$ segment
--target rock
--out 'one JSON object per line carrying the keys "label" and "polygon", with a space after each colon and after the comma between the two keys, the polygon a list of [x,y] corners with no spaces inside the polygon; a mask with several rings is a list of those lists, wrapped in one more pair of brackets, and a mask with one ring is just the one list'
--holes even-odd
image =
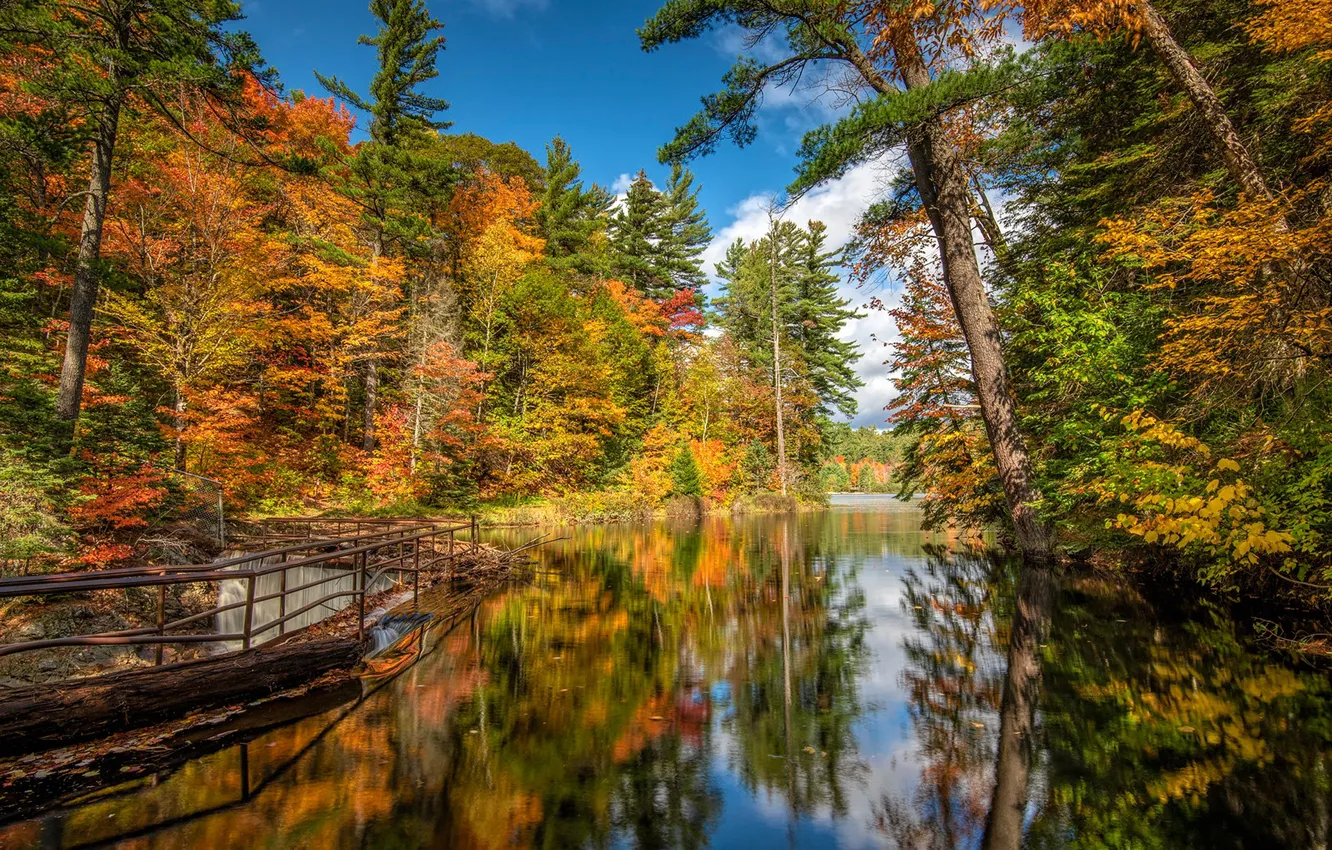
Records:
{"label": "rock", "polygon": [[15,633],[16,638],[20,641],[39,640],[46,637],[46,629],[40,622],[34,621],[26,624],[18,629]]}
{"label": "rock", "polygon": [[48,658],[40,661],[37,665],[37,669],[42,672],[53,672],[60,668],[60,664],[58,660],[52,658]]}

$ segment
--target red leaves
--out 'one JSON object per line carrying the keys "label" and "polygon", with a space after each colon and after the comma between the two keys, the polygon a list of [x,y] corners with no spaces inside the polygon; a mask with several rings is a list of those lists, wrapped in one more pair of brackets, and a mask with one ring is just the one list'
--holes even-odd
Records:
{"label": "red leaves", "polygon": [[679,332],[698,332],[702,330],[706,320],[699,306],[698,293],[693,289],[686,288],[678,291],[669,299],[660,304],[661,313],[667,319],[671,330]]}
{"label": "red leaves", "polygon": [[168,491],[162,486],[163,476],[146,464],[136,468],[118,463],[113,460],[106,467],[94,471],[84,480],[79,489],[85,500],[70,509],[70,516],[78,525],[93,531],[118,531],[144,527],[148,524],[145,516],[147,512],[161,504]]}

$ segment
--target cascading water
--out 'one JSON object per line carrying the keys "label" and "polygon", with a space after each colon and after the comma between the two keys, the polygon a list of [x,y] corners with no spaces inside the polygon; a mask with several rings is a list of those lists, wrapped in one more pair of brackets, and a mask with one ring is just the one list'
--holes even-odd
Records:
{"label": "cascading water", "polygon": [[[255,604],[252,623],[252,646],[324,620],[356,602],[355,596],[347,595],[329,600],[289,620],[281,627],[273,625],[282,615],[281,601],[276,598]],[[297,588],[325,578],[333,580],[287,594],[285,609],[290,614],[330,594],[351,592],[355,587],[355,574],[345,569],[306,566],[287,569],[286,588]],[[216,615],[216,633],[221,634],[238,634],[244,631],[245,609],[243,605]],[[245,602],[248,581],[242,579],[219,581],[218,606]],[[255,591],[256,598],[278,593],[282,587],[282,572],[275,572],[257,577]],[[371,584],[370,593],[376,593],[394,586],[387,574]],[[225,652],[242,648],[240,640],[218,642]],[[263,567],[282,563],[282,556],[276,555],[263,559]],[[244,553],[226,553],[221,558],[231,558]]]}
{"label": "cascading water", "polygon": [[368,648],[365,657],[372,658],[384,652],[408,634],[431,620],[432,615],[421,613],[414,613],[403,615],[387,615],[380,617],[368,634]]}

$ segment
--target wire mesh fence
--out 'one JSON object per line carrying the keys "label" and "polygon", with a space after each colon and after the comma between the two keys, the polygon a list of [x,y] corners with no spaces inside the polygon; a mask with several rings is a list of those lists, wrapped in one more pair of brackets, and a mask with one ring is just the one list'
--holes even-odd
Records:
{"label": "wire mesh fence", "polygon": [[161,468],[160,471],[171,492],[164,519],[171,522],[188,524],[215,540],[220,548],[225,549],[227,534],[222,485],[218,481],[172,468]]}

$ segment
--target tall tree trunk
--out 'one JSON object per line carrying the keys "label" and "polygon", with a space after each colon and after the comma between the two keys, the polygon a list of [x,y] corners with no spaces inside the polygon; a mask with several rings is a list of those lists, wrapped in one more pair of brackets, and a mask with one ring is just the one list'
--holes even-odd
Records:
{"label": "tall tree trunk", "polygon": [[770,225],[770,269],[771,315],[774,361],[773,366],[776,416],[778,468],[782,495],[786,496],[788,492],[781,371],[780,329],[778,317],[777,262],[777,229],[774,221]]}
{"label": "tall tree trunk", "polygon": [[185,471],[186,447],[183,437],[183,432],[185,428],[185,415],[187,408],[187,400],[179,387],[174,390],[173,416],[174,442],[174,469]]}
{"label": "tall tree trunk", "polygon": [[58,419],[65,421],[75,421],[80,411],[92,320],[99,288],[98,265],[110,186],[113,157],[123,97],[115,94],[107,103],[99,116],[94,144],[89,185],[82,226],[70,308],[70,323],[61,374],[57,406]]}
{"label": "tall tree trunk", "polygon": [[1149,0],[1138,0],[1144,26],[1143,32],[1152,48],[1178,85],[1183,89],[1202,117],[1209,133],[1220,148],[1223,159],[1232,177],[1251,200],[1271,199],[1273,195],[1260,169],[1230,120],[1214,90],[1198,69],[1187,52],[1174,38],[1164,18]]}
{"label": "tall tree trunk", "polygon": [[378,355],[373,355],[367,360],[365,378],[365,400],[363,432],[363,449],[368,452],[373,450],[376,446],[375,425],[379,381],[378,368]]}
{"label": "tall tree trunk", "polygon": [[1000,725],[993,797],[983,839],[982,850],[1018,850],[1022,845],[1023,824],[1029,795],[1030,775],[1034,757],[1035,714],[1039,697],[1041,676],[1039,646],[1047,627],[1051,609],[1052,577],[1047,567],[1027,565],[1023,568],[1019,582],[1017,603],[1011,631],[1007,670],[1000,712]]}
{"label": "tall tree trunk", "polygon": [[[1042,497],[1035,483],[1030,458],[1019,425],[1015,399],[1002,351],[1000,330],[983,285],[971,229],[972,200],[967,171],[939,121],[933,119],[923,125],[906,147],[920,194],[939,244],[944,280],[969,351],[979,404],[1010,512],[1019,549],[1025,556],[1045,561],[1051,554],[1050,534],[1033,507]],[[913,42],[896,48],[897,63],[908,88],[923,88],[932,82],[918,45]]]}
{"label": "tall tree trunk", "polygon": [[409,471],[414,476],[416,472],[422,434],[423,398],[424,394],[423,377],[418,374],[418,380],[414,410],[412,438],[412,447],[409,464]]}

